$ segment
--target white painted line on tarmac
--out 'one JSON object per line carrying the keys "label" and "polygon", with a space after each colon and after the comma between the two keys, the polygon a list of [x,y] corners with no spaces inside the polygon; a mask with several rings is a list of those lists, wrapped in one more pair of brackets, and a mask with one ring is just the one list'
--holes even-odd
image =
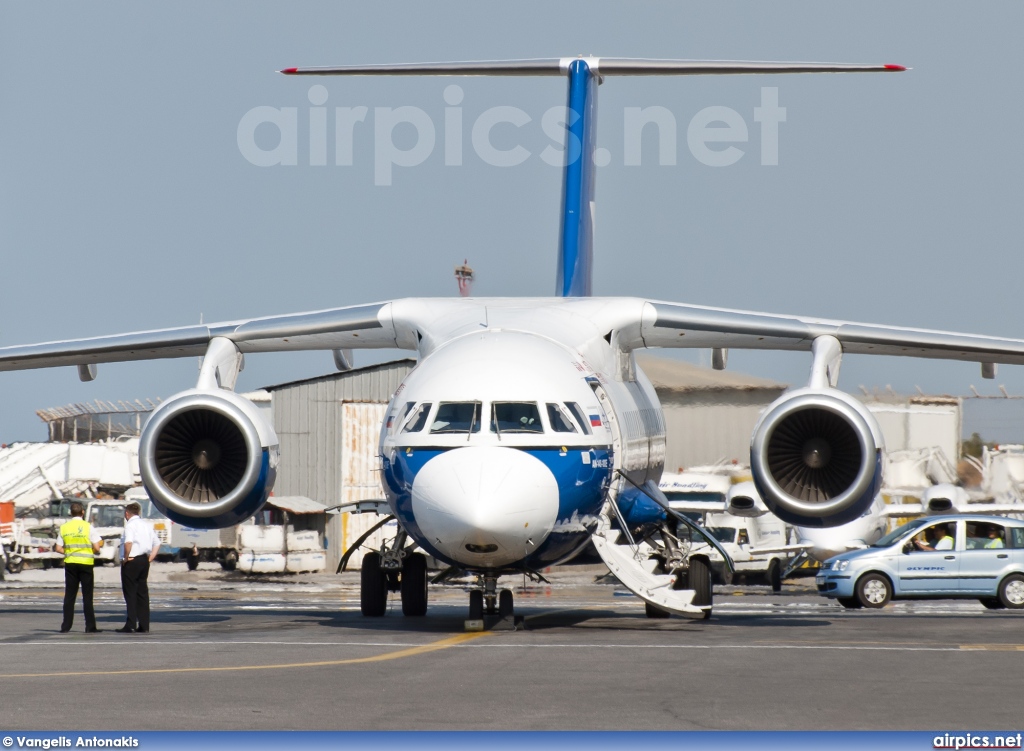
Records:
{"label": "white painted line on tarmac", "polygon": [[[521,644],[488,642],[484,644],[467,643],[450,645],[449,649],[507,649],[538,650],[551,649],[630,650],[684,650],[701,651],[734,650],[834,651],[905,652],[952,652],[975,651],[1024,652],[1024,644],[924,645],[885,645],[869,644],[861,645],[839,644],[731,644],[709,645],[681,644],[609,644],[587,643]],[[7,643],[0,642],[0,647],[41,646],[72,646],[78,649],[86,640],[91,647],[112,646],[123,650],[127,644],[136,643],[140,646],[224,646],[228,645],[314,647],[418,648],[430,643],[400,642],[352,642],[240,640],[195,641],[177,640],[155,641],[138,637],[114,640],[99,640],[92,638],[72,641],[54,640]]]}

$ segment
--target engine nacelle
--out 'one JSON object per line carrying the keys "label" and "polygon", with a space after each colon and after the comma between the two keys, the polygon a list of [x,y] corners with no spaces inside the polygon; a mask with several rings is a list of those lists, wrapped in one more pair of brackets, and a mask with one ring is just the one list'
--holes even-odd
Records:
{"label": "engine nacelle", "polygon": [[884,442],[876,420],[864,406],[845,393],[832,389],[803,388],[783,395],[765,410],[755,428],[751,443],[751,470],[756,488],[769,509],[785,522],[804,527],[833,527],[853,521],[867,511],[881,487]]}
{"label": "engine nacelle", "polygon": [[753,482],[742,482],[730,487],[726,497],[726,513],[737,517],[754,518],[762,516],[770,512],[767,506],[762,500]]}
{"label": "engine nacelle", "polygon": [[964,488],[950,484],[944,483],[927,488],[922,495],[921,502],[926,513],[931,514],[965,513],[969,511],[966,507],[970,500],[970,496]]}
{"label": "engine nacelle", "polygon": [[152,501],[171,520],[192,528],[212,529],[232,526],[252,516],[264,505],[274,485],[278,460],[277,436],[250,401],[230,391],[194,389],[180,393],[161,404],[152,414],[142,432],[139,449],[139,458],[142,481]]}

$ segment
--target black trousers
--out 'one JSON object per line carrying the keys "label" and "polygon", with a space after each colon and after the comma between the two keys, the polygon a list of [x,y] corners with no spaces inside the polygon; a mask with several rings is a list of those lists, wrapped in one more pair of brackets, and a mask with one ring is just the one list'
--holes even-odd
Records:
{"label": "black trousers", "polygon": [[122,565],[121,570],[122,589],[126,605],[127,614],[126,625],[139,630],[148,631],[150,624],[150,614],[148,585],[149,561],[147,555],[140,555],[129,560]]}
{"label": "black trousers", "polygon": [[89,564],[73,563],[65,563],[64,569],[65,575],[65,593],[63,609],[63,620],[61,628],[64,632],[71,629],[73,622],[74,612],[79,586],[81,586],[86,629],[93,630],[97,627],[93,605],[94,566]]}

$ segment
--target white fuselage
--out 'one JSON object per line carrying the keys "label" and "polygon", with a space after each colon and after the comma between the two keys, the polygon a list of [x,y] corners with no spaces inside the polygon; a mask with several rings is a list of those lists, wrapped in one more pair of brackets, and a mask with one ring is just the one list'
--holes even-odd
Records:
{"label": "white fuselage", "polygon": [[453,565],[486,570],[544,566],[572,556],[586,544],[591,527],[621,469],[637,485],[660,478],[664,457],[664,424],[654,388],[629,357],[624,364],[605,339],[599,316],[581,316],[556,302],[545,309],[524,308],[522,301],[485,301],[478,308],[461,301],[430,330],[420,332],[420,362],[392,397],[379,441],[386,496],[403,526],[422,548]]}

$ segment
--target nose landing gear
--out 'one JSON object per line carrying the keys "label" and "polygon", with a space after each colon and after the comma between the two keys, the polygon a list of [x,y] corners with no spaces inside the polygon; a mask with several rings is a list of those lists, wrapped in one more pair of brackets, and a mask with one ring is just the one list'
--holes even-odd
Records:
{"label": "nose landing gear", "polygon": [[497,576],[481,574],[478,578],[477,587],[469,592],[469,612],[465,627],[467,631],[481,631],[487,628],[491,630],[515,630],[523,626],[524,618],[514,614],[514,596],[511,589],[497,589]]}

